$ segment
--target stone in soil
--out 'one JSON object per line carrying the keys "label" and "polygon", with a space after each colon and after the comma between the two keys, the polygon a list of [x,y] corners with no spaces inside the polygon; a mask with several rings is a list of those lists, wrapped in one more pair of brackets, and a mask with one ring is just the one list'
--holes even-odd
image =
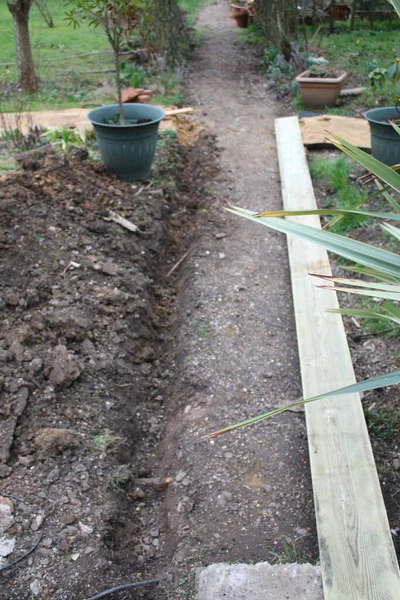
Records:
{"label": "stone in soil", "polygon": [[254,565],[234,564],[236,565],[216,564],[199,571],[197,579],[197,593],[196,600],[259,600],[263,598],[270,600],[294,599],[299,600],[323,600],[323,594],[320,568],[309,564],[301,564],[271,565],[265,562]]}

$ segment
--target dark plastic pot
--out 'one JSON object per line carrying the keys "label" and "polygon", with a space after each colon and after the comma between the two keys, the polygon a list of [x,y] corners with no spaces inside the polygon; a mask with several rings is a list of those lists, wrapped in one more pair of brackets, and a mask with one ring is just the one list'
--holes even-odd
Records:
{"label": "dark plastic pot", "polygon": [[[127,124],[123,126],[105,123],[106,120],[113,119],[118,113],[118,104],[96,108],[88,113],[88,118],[93,124],[101,155],[107,168],[121,179],[127,181],[134,181],[148,178],[155,153],[159,123],[166,113],[160,108],[150,104],[123,104],[123,111]],[[129,122],[150,118],[150,123],[138,124]]]}
{"label": "dark plastic pot", "polygon": [[392,126],[388,123],[388,119],[395,117],[400,117],[400,113],[394,107],[379,108],[371,109],[365,112],[364,116],[369,122],[371,133],[371,147],[373,157],[388,165],[392,165],[400,163],[400,136]]}

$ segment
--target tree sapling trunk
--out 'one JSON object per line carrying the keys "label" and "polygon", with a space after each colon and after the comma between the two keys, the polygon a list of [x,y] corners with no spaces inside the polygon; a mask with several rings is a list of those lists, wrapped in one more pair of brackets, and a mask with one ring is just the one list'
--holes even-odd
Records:
{"label": "tree sapling trunk", "polygon": [[353,0],[351,7],[351,14],[350,27],[350,31],[353,31],[355,27],[355,22],[357,6],[357,0]]}
{"label": "tree sapling trunk", "polygon": [[29,32],[29,12],[34,0],[16,0],[7,2],[8,7],[13,17],[17,59],[19,72],[19,80],[23,91],[31,93],[36,92],[39,87],[38,79],[36,75],[32,56]]}
{"label": "tree sapling trunk", "polygon": [[332,0],[331,5],[330,17],[329,24],[329,31],[332,35],[334,32],[335,17],[336,7],[336,0]]}
{"label": "tree sapling trunk", "polygon": [[54,28],[54,22],[52,18],[52,16],[47,6],[47,4],[46,0],[35,0],[35,3],[37,7],[49,28]]}
{"label": "tree sapling trunk", "polygon": [[119,117],[120,125],[125,125],[125,119],[123,111],[122,96],[122,86],[120,72],[120,63],[119,59],[120,51],[120,46],[112,48],[114,49],[114,54],[116,74],[116,82],[118,99],[119,109]]}

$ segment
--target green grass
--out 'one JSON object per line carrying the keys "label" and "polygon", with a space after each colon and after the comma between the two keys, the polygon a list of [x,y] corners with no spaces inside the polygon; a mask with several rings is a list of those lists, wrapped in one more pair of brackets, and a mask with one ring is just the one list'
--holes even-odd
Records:
{"label": "green grass", "polygon": [[[331,207],[345,209],[354,209],[367,202],[368,194],[360,190],[356,183],[352,182],[350,178],[351,168],[351,164],[345,156],[321,158],[314,158],[310,165],[310,173],[313,180],[323,180],[332,196],[324,207]],[[369,222],[365,216],[353,215],[343,217],[334,225],[330,227],[332,232],[344,234],[355,228],[364,226]]]}
{"label": "green grass", "polygon": [[[400,327],[396,325],[396,323],[389,321],[384,317],[388,314],[380,307],[380,303],[375,301],[371,298],[363,298],[359,297],[357,301],[357,308],[364,310],[373,310],[374,312],[382,314],[382,318],[375,317],[373,318],[361,318],[359,322],[364,332],[368,334],[377,335],[383,338],[399,338],[400,334]],[[387,302],[394,308],[397,308],[394,302]]]}
{"label": "green grass", "polygon": [[196,20],[197,15],[202,6],[203,6],[207,3],[210,3],[210,0],[178,0],[178,3],[181,9],[188,13],[187,18],[189,25],[193,26]]}
{"label": "green grass", "polygon": [[[96,52],[102,53],[111,50],[106,37],[101,29],[84,26],[75,30],[64,20],[65,4],[57,0],[48,0],[48,6],[55,23],[54,29],[48,27],[34,4],[30,12],[30,30],[32,50],[37,72],[41,83],[40,93],[26,99],[25,110],[36,110],[97,104],[112,99],[114,94],[113,73],[99,74],[89,74],[85,72],[97,69],[108,69],[113,67],[113,54],[102,54],[71,59],[71,56]],[[18,80],[16,61],[14,34],[11,15],[5,2],[1,2],[0,10],[1,63],[8,63],[8,70],[4,65],[0,67],[0,83],[3,92],[2,111],[14,111],[14,97],[15,91],[12,84]],[[48,59],[58,59],[53,61]]]}
{"label": "green grass", "polygon": [[237,38],[239,42],[250,45],[256,45],[265,46],[269,43],[260,25],[256,23],[253,23],[246,28],[240,29],[237,32]]}
{"label": "green grass", "polygon": [[395,439],[393,440],[399,439],[400,433],[400,411],[393,408],[378,408],[371,410],[365,410],[364,412],[369,432],[376,438],[386,440]]}
{"label": "green grass", "polygon": [[104,452],[114,448],[123,441],[123,438],[106,429],[102,432],[97,434],[93,437],[93,446],[96,451]]}
{"label": "green grass", "polygon": [[[90,107],[105,103],[115,102],[116,89],[114,72],[88,73],[88,71],[114,69],[114,59],[107,39],[101,28],[95,28],[84,25],[75,30],[65,22],[65,4],[60,0],[48,0],[48,6],[55,24],[55,28],[49,28],[34,4],[30,12],[30,29],[32,50],[37,72],[40,79],[40,89],[37,94],[24,96],[23,111],[34,111],[59,108]],[[12,18],[5,2],[0,2],[1,62],[9,66],[0,66],[0,111],[5,112],[17,112],[17,99],[19,95],[16,86],[18,79]],[[143,68],[126,63],[123,68],[124,85],[138,87],[150,88],[154,91],[153,103],[181,105],[182,77],[169,70],[165,73],[149,72]],[[201,5],[202,0],[187,3],[192,12]],[[99,54],[85,56],[77,56],[94,52]]]}
{"label": "green grass", "polygon": [[[64,3],[57,0],[48,0],[47,4],[55,22],[55,28],[49,28],[44,21],[40,13],[34,4],[30,12],[30,31],[33,53],[35,61],[40,62],[40,58],[58,58],[68,54],[72,55],[85,52],[102,51],[110,48],[105,35],[101,29],[85,26],[75,30],[64,21],[65,7]],[[16,62],[14,34],[11,15],[4,1],[0,5],[1,63]],[[43,72],[47,71],[47,67],[43,67]]]}

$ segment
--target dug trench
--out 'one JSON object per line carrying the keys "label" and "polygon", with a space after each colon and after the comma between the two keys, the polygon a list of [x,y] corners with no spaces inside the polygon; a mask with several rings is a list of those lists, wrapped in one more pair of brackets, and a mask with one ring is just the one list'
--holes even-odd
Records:
{"label": "dug trench", "polygon": [[[167,134],[161,145],[152,182],[134,185],[117,181],[101,166],[79,155],[69,158],[59,154],[21,156],[19,169],[1,178],[0,198],[1,310],[0,357],[1,370],[0,445],[0,598],[10,600],[29,598],[83,600],[106,588],[145,577],[151,571],[159,576],[166,567],[163,539],[166,532],[163,505],[166,484],[156,458],[165,423],[166,397],[174,374],[173,347],[178,316],[176,298],[184,281],[183,260],[195,243],[198,228],[216,227],[209,219],[209,185],[216,174],[216,150],[213,135],[203,132],[193,146],[184,148]],[[113,212],[126,218],[140,228],[134,234],[109,219]]]}

